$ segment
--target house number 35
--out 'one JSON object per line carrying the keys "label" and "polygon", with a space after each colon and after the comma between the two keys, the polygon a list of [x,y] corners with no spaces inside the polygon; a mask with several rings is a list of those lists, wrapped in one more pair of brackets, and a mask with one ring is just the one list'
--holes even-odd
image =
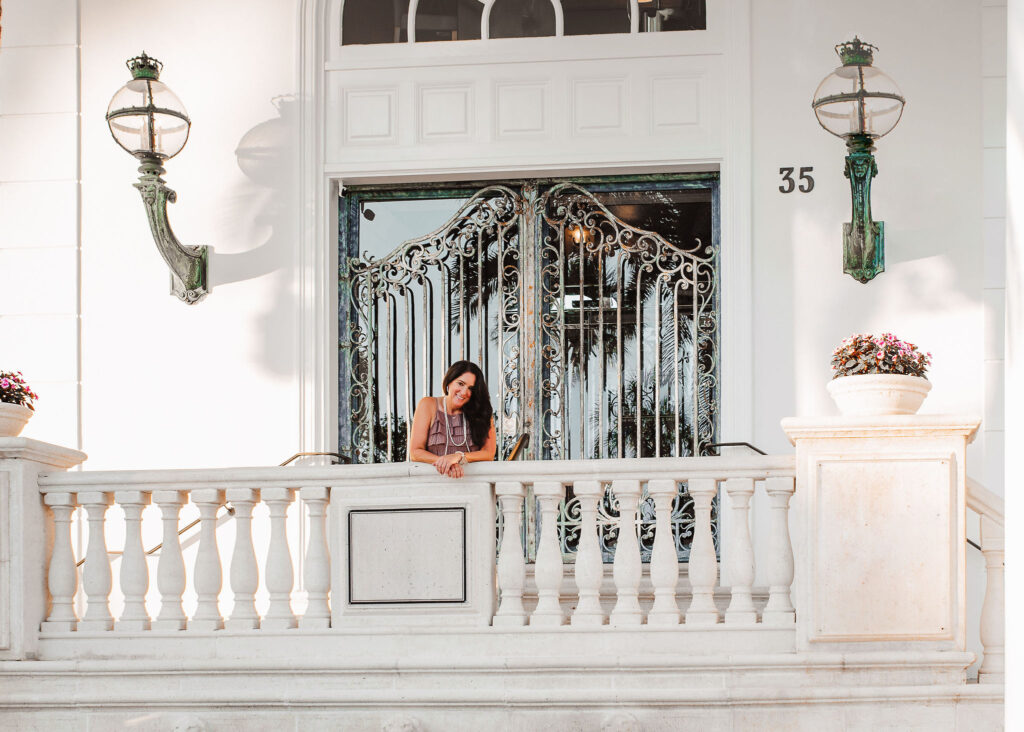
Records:
{"label": "house number 35", "polygon": [[783,184],[779,186],[779,192],[786,194],[791,193],[798,189],[800,192],[807,193],[811,192],[814,187],[814,180],[810,174],[813,170],[813,167],[803,167],[799,168],[798,176],[800,180],[799,187],[793,176],[795,168],[791,167],[783,167],[778,170],[782,178]]}

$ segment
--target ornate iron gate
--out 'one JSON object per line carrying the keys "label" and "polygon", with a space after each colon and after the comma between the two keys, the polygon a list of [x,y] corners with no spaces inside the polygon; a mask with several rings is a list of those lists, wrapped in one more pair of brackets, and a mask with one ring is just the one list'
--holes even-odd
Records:
{"label": "ornate iron gate", "polygon": [[[708,222],[701,237],[675,241],[625,220],[629,204],[615,205],[614,195],[573,182],[490,185],[473,192],[446,223],[429,234],[405,241],[385,256],[341,258],[339,448],[360,462],[405,461],[413,410],[419,398],[440,392],[440,379],[450,362],[466,357],[482,366],[494,403],[499,460],[523,432],[531,434],[528,458],[565,459],[699,455],[715,440],[718,394],[717,183],[707,177],[695,182],[640,182],[624,189],[671,202],[666,190],[698,192],[708,201]],[[682,491],[674,511],[681,557],[688,553],[689,497]],[[573,552],[574,499],[569,496],[560,521],[564,552]],[[609,520],[618,510],[608,503]]]}

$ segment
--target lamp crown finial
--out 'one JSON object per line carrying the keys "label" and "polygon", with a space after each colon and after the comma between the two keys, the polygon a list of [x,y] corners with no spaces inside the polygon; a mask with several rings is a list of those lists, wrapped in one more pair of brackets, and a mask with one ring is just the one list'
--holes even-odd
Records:
{"label": "lamp crown finial", "polygon": [[158,80],[163,64],[158,60],[149,56],[143,51],[141,55],[129,59],[126,64],[131,72],[134,79],[145,79]]}
{"label": "lamp crown finial", "polygon": [[873,53],[879,49],[872,44],[861,41],[856,35],[853,40],[835,45],[835,50],[842,62],[843,66],[870,66],[873,62]]}

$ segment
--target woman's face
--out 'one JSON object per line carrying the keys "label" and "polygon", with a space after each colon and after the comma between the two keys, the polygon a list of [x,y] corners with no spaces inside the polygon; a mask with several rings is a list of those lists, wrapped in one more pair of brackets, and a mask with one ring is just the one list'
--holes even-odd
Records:
{"label": "woman's face", "polygon": [[457,410],[461,409],[470,399],[476,380],[475,375],[469,372],[465,372],[449,383],[448,388],[448,395],[451,399],[452,407]]}

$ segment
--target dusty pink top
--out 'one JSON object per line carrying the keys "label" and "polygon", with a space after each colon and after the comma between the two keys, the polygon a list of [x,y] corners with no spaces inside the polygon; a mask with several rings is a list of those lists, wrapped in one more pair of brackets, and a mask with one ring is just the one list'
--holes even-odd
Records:
{"label": "dusty pink top", "polygon": [[438,398],[439,403],[432,422],[429,428],[426,443],[426,450],[438,456],[462,452],[470,452],[480,449],[474,443],[468,432],[464,413],[446,414],[443,399]]}

